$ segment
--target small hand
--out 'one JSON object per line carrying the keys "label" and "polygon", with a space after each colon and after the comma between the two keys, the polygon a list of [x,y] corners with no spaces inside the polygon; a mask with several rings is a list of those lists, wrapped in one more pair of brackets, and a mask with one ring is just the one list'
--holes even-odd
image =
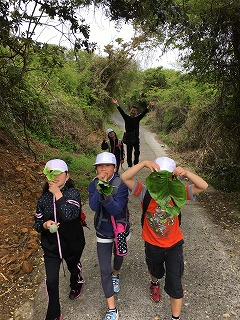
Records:
{"label": "small hand", "polygon": [[159,172],[160,170],[160,168],[158,164],[152,161],[150,161],[146,160],[145,162],[144,160],[144,165],[147,169],[148,167],[153,173],[154,171]]}
{"label": "small hand", "polygon": [[98,175],[98,179],[103,181],[107,181],[108,179],[108,174],[106,173],[101,173]]}
{"label": "small hand", "polygon": [[52,224],[54,224],[58,225],[56,226],[59,227],[60,223],[58,223],[56,224],[55,221],[51,220],[47,220],[49,221],[45,221],[43,224],[43,228],[45,229],[49,229]]}
{"label": "small hand", "polygon": [[48,181],[49,187],[49,191],[54,195],[60,191],[60,189],[57,185],[56,182],[52,181]]}
{"label": "small hand", "polygon": [[119,106],[119,104],[117,100],[113,98],[112,99],[112,103],[118,106]]}
{"label": "small hand", "polygon": [[177,176],[186,176],[187,174],[187,170],[179,166],[175,168],[173,172],[174,175]]}
{"label": "small hand", "polygon": [[156,106],[156,102],[150,101],[152,102],[149,102],[148,106],[151,107],[152,107]]}

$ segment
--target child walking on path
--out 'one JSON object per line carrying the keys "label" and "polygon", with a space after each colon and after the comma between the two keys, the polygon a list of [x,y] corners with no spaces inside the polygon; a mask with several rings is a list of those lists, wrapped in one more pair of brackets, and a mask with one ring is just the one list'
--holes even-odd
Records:
{"label": "child walking on path", "polygon": [[[109,152],[114,154],[116,158],[116,164],[117,162],[116,169],[116,173],[118,173],[120,165],[124,163],[124,149],[122,141],[118,139],[118,138],[114,130],[110,128],[106,130],[106,136],[103,137],[103,140],[101,145],[101,149],[105,151],[108,150]],[[107,140],[108,138],[108,142]]]}
{"label": "child walking on path", "polygon": [[46,284],[48,296],[48,308],[45,320],[62,320],[62,316],[59,299],[59,272],[62,259],[66,261],[67,266],[70,273],[70,290],[69,297],[72,301],[80,296],[83,283],[83,279],[81,274],[82,270],[82,266],[80,260],[85,244],[84,232],[80,220],[81,201],[79,191],[74,187],[74,183],[70,177],[67,164],[62,159],[52,159],[46,163],[44,171],[48,180],[44,185],[42,194],[38,201],[37,206],[36,213],[34,218],[35,222],[34,226],[37,231],[41,233],[41,245],[43,249],[46,274]]}
{"label": "child walking on path", "polygon": [[[150,295],[153,301],[160,302],[160,291],[159,280],[163,277],[166,271],[165,284],[164,289],[170,297],[172,320],[176,319],[179,320],[180,316],[183,298],[182,276],[184,268],[183,253],[183,236],[179,225],[178,216],[174,216],[163,210],[154,199],[150,197],[146,211],[143,217],[143,221],[142,237],[145,242],[145,257],[149,272],[151,276]],[[156,171],[165,170],[170,172],[177,177],[185,177],[191,181],[190,185],[186,186],[186,198],[189,200],[194,200],[196,195],[205,190],[209,186],[204,180],[195,174],[181,167],[176,167],[175,161],[167,157],[160,157],[154,161],[143,161],[129,169],[122,174],[122,179],[129,189],[131,194],[138,198],[144,206],[144,197],[148,191],[145,185],[139,182],[134,178],[137,173],[144,168],[149,168],[152,172]],[[176,205],[172,198],[169,204],[173,207]]]}
{"label": "child walking on path", "polygon": [[[96,231],[97,243],[97,252],[100,269],[102,285],[108,308],[104,320],[117,320],[119,315],[115,304],[114,293],[118,293],[120,289],[119,282],[119,274],[123,261],[123,256],[118,256],[114,242],[114,230],[111,220],[113,216],[116,223],[119,223],[124,226],[126,237],[129,237],[128,198],[128,189],[116,173],[116,157],[111,153],[107,152],[103,152],[97,155],[95,164],[97,176],[88,186],[89,196],[89,206],[95,213],[94,222]],[[106,193],[100,188],[99,183],[105,182],[105,188],[112,188],[112,193]],[[114,251],[113,264],[112,268],[112,254]]]}

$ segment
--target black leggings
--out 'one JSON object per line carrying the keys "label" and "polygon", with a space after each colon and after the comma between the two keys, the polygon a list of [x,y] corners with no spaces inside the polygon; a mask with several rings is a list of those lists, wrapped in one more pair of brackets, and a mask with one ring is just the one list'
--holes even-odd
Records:
{"label": "black leggings", "polygon": [[[112,280],[111,276],[112,272],[112,262],[113,242],[109,243],[101,243],[97,242],[97,251],[100,269],[101,279],[103,289],[105,297],[108,298],[114,295],[114,292]],[[113,268],[118,271],[120,270],[123,262],[123,257],[121,256],[116,255],[114,251],[114,253]]]}
{"label": "black leggings", "polygon": [[[47,314],[45,320],[52,320],[60,317],[61,312],[60,308],[59,295],[59,273],[61,262],[60,257],[55,257],[44,255],[45,268],[46,272],[46,284],[48,296],[48,305]],[[65,259],[68,269],[70,273],[70,285],[71,289],[75,289],[79,288],[80,284],[80,280],[82,268],[80,261],[80,256],[78,255],[73,257]]]}

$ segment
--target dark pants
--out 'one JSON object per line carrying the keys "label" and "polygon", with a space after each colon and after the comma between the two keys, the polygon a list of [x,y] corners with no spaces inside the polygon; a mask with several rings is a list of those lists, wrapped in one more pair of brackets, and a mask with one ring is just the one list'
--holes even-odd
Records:
{"label": "dark pants", "polygon": [[[105,297],[108,298],[114,295],[114,292],[112,280],[111,276],[112,272],[112,262],[113,242],[111,243],[101,243],[97,242],[97,251],[100,269],[101,279],[103,289]],[[123,257],[121,256],[117,256],[114,251],[114,255],[113,268],[118,271],[120,270],[123,262]]]}
{"label": "dark pants", "polygon": [[169,248],[163,248],[155,246],[145,242],[145,246],[146,262],[148,266],[148,270],[153,277],[160,279],[164,276],[166,270],[165,284],[164,289],[169,296],[176,299],[179,299],[183,297],[182,277],[184,269],[183,252],[183,241],[181,241],[173,246]]}
{"label": "dark pants", "polygon": [[[127,161],[128,167],[132,167],[133,164],[134,163],[134,165],[139,163],[140,149],[140,143],[139,138],[135,143],[134,145],[127,145]],[[133,162],[132,161],[132,154],[134,148],[134,162]]]}
{"label": "dark pants", "polygon": [[[46,284],[48,296],[48,305],[47,314],[45,320],[49,320],[58,319],[61,313],[60,307],[59,296],[59,273],[61,262],[60,257],[50,257],[45,254],[44,258],[46,274]],[[80,280],[81,276],[82,266],[80,262],[80,256],[79,255],[69,258],[65,259],[68,269],[70,273],[70,285],[71,289],[76,289],[80,287]]]}

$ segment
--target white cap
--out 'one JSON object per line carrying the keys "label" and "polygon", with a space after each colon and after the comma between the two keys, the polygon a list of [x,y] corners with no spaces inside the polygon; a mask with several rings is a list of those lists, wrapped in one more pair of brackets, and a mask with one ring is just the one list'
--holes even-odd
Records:
{"label": "white cap", "polygon": [[155,158],[155,162],[160,166],[160,170],[166,170],[170,172],[174,172],[172,171],[176,168],[176,164],[174,160],[170,158],[166,157],[160,157],[156,159]]}
{"label": "white cap", "polygon": [[51,160],[50,160],[46,163],[45,168],[49,168],[51,170],[58,170],[62,172],[68,171],[68,167],[66,163],[63,160],[59,159],[53,159]]}
{"label": "white cap", "polygon": [[106,135],[110,134],[109,133],[114,131],[114,130],[110,128],[106,130]]}
{"label": "white cap", "polygon": [[103,164],[114,164],[112,165],[116,166],[116,158],[114,154],[107,152],[103,152],[99,154],[98,154],[96,158],[96,163],[95,161],[94,165]]}

